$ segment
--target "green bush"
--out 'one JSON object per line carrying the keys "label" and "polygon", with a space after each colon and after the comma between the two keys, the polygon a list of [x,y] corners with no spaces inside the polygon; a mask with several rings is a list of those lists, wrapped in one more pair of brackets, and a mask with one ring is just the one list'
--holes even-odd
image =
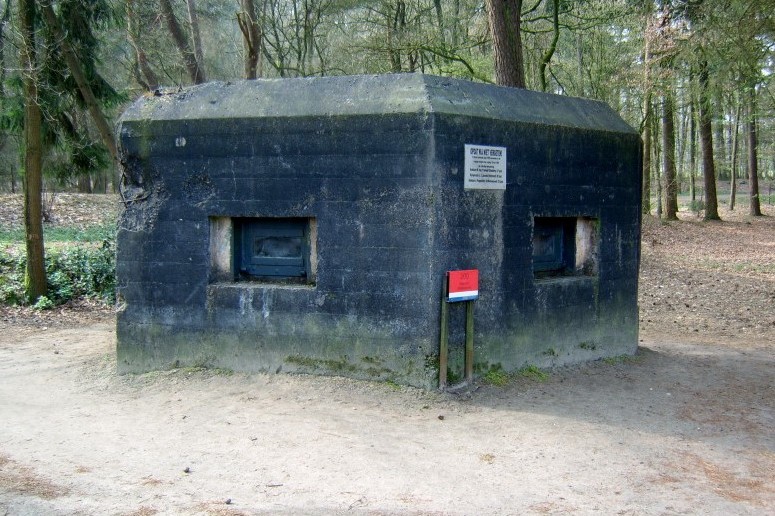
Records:
{"label": "green bush", "polygon": [[[103,239],[100,245],[90,245],[78,244],[46,249],[46,272],[48,280],[48,289],[47,300],[38,307],[45,308],[72,300],[85,298],[101,300],[111,304],[115,298],[115,239],[111,236]],[[21,304],[25,303],[24,290],[24,276],[26,265],[26,257],[23,252],[11,250],[0,251],[0,302],[7,304]]]}
{"label": "green bush", "polygon": [[12,305],[24,303],[24,273],[26,265],[26,256],[14,252],[3,251],[0,254],[0,303]]}
{"label": "green bush", "polygon": [[52,308],[56,305],[46,296],[40,296],[36,303],[33,306],[34,309],[39,310],[44,310]]}

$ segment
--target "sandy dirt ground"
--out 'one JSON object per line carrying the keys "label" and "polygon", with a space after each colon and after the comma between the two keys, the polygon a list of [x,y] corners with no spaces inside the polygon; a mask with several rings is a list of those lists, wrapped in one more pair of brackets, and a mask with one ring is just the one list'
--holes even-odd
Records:
{"label": "sandy dirt ground", "polygon": [[[666,225],[647,223],[644,232],[644,265],[641,288],[641,348],[634,358],[604,361],[553,370],[545,381],[516,376],[507,386],[480,385],[473,393],[455,395],[339,378],[235,373],[188,369],[118,377],[115,373],[114,320],[106,311],[76,309],[39,313],[9,309],[0,313],[0,515],[73,515],[434,514],[775,514],[775,260],[775,221],[770,217],[752,222],[744,219],[711,225],[688,221]],[[737,249],[752,237],[757,241],[753,249]]]}

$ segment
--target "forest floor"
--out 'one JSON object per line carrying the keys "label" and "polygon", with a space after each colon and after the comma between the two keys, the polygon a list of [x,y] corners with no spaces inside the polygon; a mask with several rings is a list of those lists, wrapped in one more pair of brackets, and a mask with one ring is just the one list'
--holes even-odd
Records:
{"label": "forest floor", "polygon": [[[636,356],[555,369],[543,381],[517,376],[504,386],[481,385],[474,392],[458,396],[379,383],[307,376],[245,374],[187,368],[141,375],[116,376],[114,317],[110,310],[83,303],[45,311],[0,307],[0,515],[309,514],[775,514],[775,209],[768,206],[762,219],[722,210],[723,222],[704,223],[684,212],[678,222],[644,221],[640,291],[641,346]],[[115,199],[104,195],[84,200],[74,195],[71,202],[61,199],[55,204],[85,204],[70,216],[85,224],[115,208]],[[8,220],[0,207],[0,225]]]}

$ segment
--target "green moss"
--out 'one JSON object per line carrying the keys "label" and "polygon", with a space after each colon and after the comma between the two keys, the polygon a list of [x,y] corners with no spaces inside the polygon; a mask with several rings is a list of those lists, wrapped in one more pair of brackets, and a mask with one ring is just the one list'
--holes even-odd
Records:
{"label": "green moss", "polygon": [[386,369],[382,370],[374,368],[363,369],[349,362],[346,356],[337,360],[331,359],[319,359],[298,355],[287,356],[286,361],[312,371],[322,371],[339,374],[344,373],[355,373],[364,372],[373,376],[379,376],[385,371],[390,372]]}
{"label": "green moss", "polygon": [[458,383],[462,380],[462,376],[460,375],[455,371],[448,367],[447,372],[447,383],[451,385]]}
{"label": "green moss", "polygon": [[387,386],[392,389],[397,391],[402,389],[402,386],[397,383],[393,380],[389,379],[384,382],[386,386]]}
{"label": "green moss", "polygon": [[177,369],[178,372],[182,374],[189,375],[197,373],[205,373],[211,376],[230,376],[234,374],[234,371],[230,369],[213,367],[206,367],[194,365]]}
{"label": "green moss", "polygon": [[193,363],[192,367],[198,369],[208,369],[213,368],[213,364],[217,362],[217,357],[214,355],[205,355],[197,358]]}
{"label": "green moss", "polygon": [[[295,327],[276,327],[280,336],[268,335],[257,336],[256,332],[227,327],[219,331],[179,332],[170,326],[156,323],[154,313],[143,317],[141,323],[135,322],[137,318],[133,313],[131,319],[119,313],[117,365],[120,373],[143,372],[154,369],[175,369],[183,366],[220,367],[249,372],[302,372],[314,374],[344,376],[373,380],[392,379],[398,383],[431,389],[437,385],[438,365],[432,370],[424,370],[423,365],[436,363],[437,357],[426,351],[429,345],[420,346],[416,352],[408,346],[394,349],[386,346],[389,342],[380,339],[376,344],[368,338],[353,338],[352,334],[341,338],[321,338],[301,341],[284,335],[293,331]],[[321,318],[313,318],[322,328]]]}
{"label": "green moss", "polygon": [[393,372],[393,371],[387,368],[382,368],[370,367],[365,370],[366,374],[373,378],[377,378],[382,377]]}
{"label": "green moss", "polygon": [[312,358],[299,355],[295,355],[286,357],[286,361],[292,364],[298,365],[306,368],[315,369],[319,366],[320,361]]}

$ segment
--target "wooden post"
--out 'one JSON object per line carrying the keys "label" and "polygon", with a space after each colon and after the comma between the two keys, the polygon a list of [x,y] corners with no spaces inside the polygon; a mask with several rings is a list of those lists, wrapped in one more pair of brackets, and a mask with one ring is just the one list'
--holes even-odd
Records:
{"label": "wooden post", "polygon": [[466,301],[466,317],[465,340],[465,382],[472,385],[473,379],[474,346],[474,301]]}
{"label": "wooden post", "polygon": [[447,385],[448,351],[448,329],[449,307],[447,300],[448,276],[445,274],[443,282],[443,287],[441,299],[441,318],[439,357],[439,389],[444,390]]}

